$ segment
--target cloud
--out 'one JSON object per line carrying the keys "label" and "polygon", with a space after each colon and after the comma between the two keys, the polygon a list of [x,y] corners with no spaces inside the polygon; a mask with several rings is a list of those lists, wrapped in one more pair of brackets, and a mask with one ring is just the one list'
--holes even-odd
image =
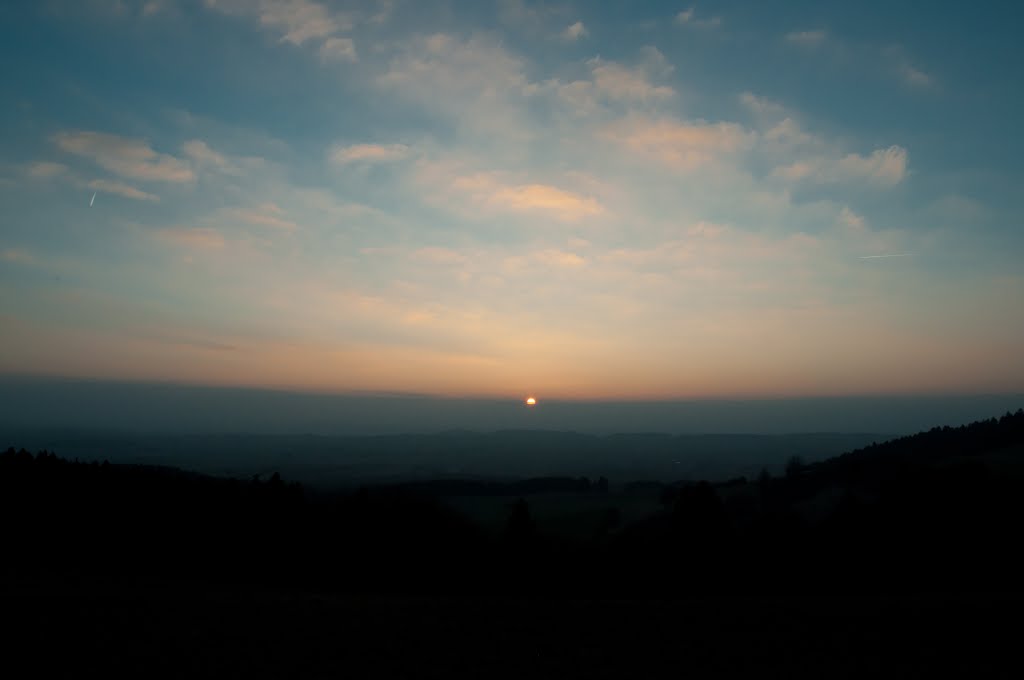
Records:
{"label": "cloud", "polygon": [[902,62],[898,68],[898,72],[906,83],[913,86],[922,87],[927,87],[933,84],[933,80],[931,76],[916,68],[907,62]]}
{"label": "cloud", "polygon": [[371,15],[367,21],[372,24],[384,24],[392,17],[394,10],[394,0],[377,0],[378,11]]}
{"label": "cloud", "polygon": [[297,45],[301,45],[310,40],[324,40],[338,33],[352,29],[352,20],[346,15],[331,11],[326,5],[310,0],[204,0],[207,7],[229,15],[254,17],[259,19],[260,24],[280,35],[280,41]]}
{"label": "cloud", "polygon": [[784,113],[784,107],[778,103],[768,98],[756,95],[750,92],[744,92],[739,95],[740,102],[754,113],[766,115],[778,115]]}
{"label": "cloud", "polygon": [[923,70],[914,65],[908,57],[903,47],[899,45],[880,47],[876,44],[849,42],[830,35],[823,30],[792,31],[784,36],[784,40],[790,44],[813,50],[825,50],[837,59],[837,63],[853,63],[880,73],[889,73],[901,79],[907,85],[918,88],[929,88],[935,84],[935,79]]}
{"label": "cloud", "polygon": [[486,97],[497,99],[510,96],[529,94],[533,89],[525,75],[524,63],[501,46],[490,43],[481,38],[474,38],[464,41],[443,33],[437,33],[411,43],[392,61],[387,72],[379,79],[383,85],[397,88],[402,94],[432,101],[454,97],[458,99]]}
{"label": "cloud", "polygon": [[545,213],[562,221],[573,222],[589,217],[601,214],[604,210],[600,203],[592,198],[583,196],[548,185],[536,184],[495,187],[486,198],[488,204],[516,212],[530,212]]}
{"label": "cloud", "polygon": [[5,262],[29,265],[34,264],[36,261],[32,255],[26,251],[21,249],[7,249],[0,252],[0,260]]}
{"label": "cloud", "polygon": [[843,250],[844,254],[851,251],[868,253],[889,252],[903,249],[907,244],[898,230],[879,231],[872,229],[865,217],[844,205],[840,210],[836,219],[839,228],[834,235],[839,246]]}
{"label": "cloud", "polygon": [[410,153],[410,148],[402,144],[391,144],[387,145],[373,144],[359,144],[355,145],[335,147],[329,154],[329,158],[333,163],[342,165],[356,162],[371,163],[393,162],[408,157]]}
{"label": "cloud", "polygon": [[674,90],[668,86],[657,86],[651,83],[646,70],[642,68],[629,68],[613,62],[606,62],[597,57],[587,62],[592,70],[594,87],[600,93],[613,100],[632,101],[645,101],[669,98],[674,95]]}
{"label": "cloud", "polygon": [[710,239],[714,239],[719,237],[727,232],[729,228],[725,225],[717,224],[705,221],[700,221],[692,225],[687,230],[688,236]]}
{"label": "cloud", "polygon": [[416,167],[416,179],[428,201],[435,203],[450,211],[471,219],[501,215],[522,215],[534,218],[543,217],[567,223],[574,223],[604,214],[606,208],[594,197],[549,184],[517,182],[523,175],[497,172],[466,172],[465,162],[423,162]]}
{"label": "cloud", "polygon": [[210,148],[204,141],[198,140],[189,140],[183,146],[183,150],[185,154],[195,162],[199,164],[206,164],[221,167],[226,167],[228,163],[227,159],[221,154]]}
{"label": "cloud", "polygon": [[149,0],[142,6],[142,16],[151,16],[167,10],[168,6],[166,0]]}
{"label": "cloud", "polygon": [[894,145],[884,149],[879,149],[872,152],[870,156],[865,157],[858,154],[849,154],[839,161],[838,166],[841,174],[857,177],[863,177],[882,184],[894,185],[902,181],[906,176],[907,154],[905,149],[899,146]]}
{"label": "cloud", "polygon": [[685,24],[690,22],[694,17],[695,11],[692,7],[690,8],[679,12],[675,17],[675,21],[680,24]]}
{"label": "cloud", "polygon": [[907,151],[902,147],[894,145],[884,149],[877,149],[868,156],[853,153],[837,158],[819,158],[797,161],[791,164],[777,167],[773,170],[772,175],[786,180],[797,181],[806,179],[819,183],[835,183],[853,180],[866,180],[875,184],[890,186],[898,184],[905,178],[907,170]]}
{"label": "cloud", "polygon": [[217,352],[233,352],[239,350],[238,346],[214,340],[205,339],[201,337],[192,337],[185,335],[180,335],[172,331],[158,331],[154,332],[146,330],[128,333],[132,336],[161,343]]}
{"label": "cloud", "polygon": [[767,141],[788,149],[796,147],[819,143],[819,139],[813,135],[804,131],[797,122],[791,118],[787,117],[771,127],[763,133],[763,137]]}
{"label": "cloud", "polygon": [[88,158],[104,169],[127,178],[148,181],[159,181],[177,183],[190,182],[196,177],[188,163],[168,154],[157,153],[146,142],[110,134],[89,131],[59,132],[53,139],[56,145],[63,151]]}
{"label": "cloud", "polygon": [[339,37],[333,37],[324,41],[320,48],[319,53],[321,57],[324,61],[339,61],[358,62],[358,57],[357,52],[353,40],[349,38]]}
{"label": "cloud", "polygon": [[585,62],[591,69],[591,79],[560,83],[556,80],[548,81],[547,85],[552,85],[558,97],[578,115],[587,115],[599,110],[601,101],[651,103],[669,99],[676,94],[671,86],[654,84],[653,79],[667,77],[674,69],[661,52],[651,45],[640,49],[642,58],[638,66],[630,67],[596,57]]}
{"label": "cloud", "polygon": [[840,223],[849,229],[856,231],[862,231],[866,229],[866,222],[863,216],[857,214],[845,205],[841,210],[839,217]]}
{"label": "cloud", "polygon": [[558,7],[544,3],[528,2],[524,0],[500,0],[499,17],[504,24],[533,32],[540,32],[545,30],[553,20],[560,16],[564,17],[564,7]]}
{"label": "cloud", "polygon": [[564,39],[570,41],[575,41],[583,37],[585,37],[589,34],[582,21],[578,21],[567,27],[561,34]]}
{"label": "cloud", "polygon": [[66,173],[68,169],[67,165],[51,162],[34,162],[28,168],[28,176],[34,179],[50,179],[59,175]]}
{"label": "cloud", "polygon": [[298,229],[298,224],[283,217],[283,210],[273,203],[264,203],[253,209],[238,208],[230,210],[224,214],[228,218],[245,222],[251,225],[264,226],[287,231],[294,231]]}
{"label": "cloud", "polygon": [[116,181],[100,179],[96,179],[89,182],[87,186],[95,191],[118,195],[129,199],[148,201],[159,201],[159,197],[153,194],[145,192],[126,184]]}
{"label": "cloud", "polygon": [[957,194],[950,194],[934,201],[927,208],[928,213],[938,220],[943,221],[982,222],[988,217],[988,211],[983,203],[969,197]]}
{"label": "cloud", "polygon": [[563,251],[555,249],[546,249],[533,254],[533,258],[539,262],[548,266],[564,268],[575,268],[583,266],[586,262],[584,258],[572,252]]}
{"label": "cloud", "polygon": [[721,25],[722,19],[717,16],[706,18],[701,18],[697,17],[694,7],[690,7],[689,9],[679,12],[674,19],[676,24],[706,29],[711,28],[715,28]]}
{"label": "cloud", "polygon": [[418,249],[412,253],[411,257],[416,260],[428,262],[435,264],[446,265],[462,264],[467,261],[467,257],[455,250],[448,248],[431,246]]}
{"label": "cloud", "polygon": [[534,138],[541,132],[528,113],[526,105],[540,95],[552,91],[555,87],[549,83],[531,81],[527,76],[525,62],[499,43],[480,36],[464,40],[447,34],[440,33],[415,39],[403,44],[389,64],[386,72],[377,78],[378,85],[406,103],[420,108],[424,112],[443,115],[456,121],[458,134],[492,140],[499,136],[502,140]]}
{"label": "cloud", "polygon": [[802,180],[811,176],[817,171],[818,164],[806,161],[797,161],[790,164],[776,167],[772,172],[773,176],[792,181],[797,181]]}
{"label": "cloud", "polygon": [[797,31],[791,32],[785,35],[785,40],[789,43],[806,47],[817,47],[824,43],[827,37],[827,33],[823,30],[808,30],[804,31]]}
{"label": "cloud", "polygon": [[721,155],[732,154],[751,148],[756,140],[757,135],[737,124],[725,122],[709,123],[702,121],[686,122],[668,118],[653,119],[640,117],[634,117],[608,125],[603,132],[605,136],[618,142],[634,152],[655,158],[667,165],[680,169],[691,170],[711,162]]}
{"label": "cloud", "polygon": [[225,246],[225,240],[219,232],[213,229],[201,228],[166,228],[155,231],[155,237],[173,245],[193,250],[219,250]]}
{"label": "cloud", "polygon": [[913,64],[902,46],[898,45],[893,45],[881,49],[880,54],[882,59],[896,75],[908,86],[923,89],[933,86],[935,82],[933,77]]}
{"label": "cloud", "polygon": [[667,77],[673,73],[675,68],[667,59],[663,53],[654,46],[650,45],[646,45],[640,48],[641,62],[640,66],[644,72],[652,76],[661,77]]}

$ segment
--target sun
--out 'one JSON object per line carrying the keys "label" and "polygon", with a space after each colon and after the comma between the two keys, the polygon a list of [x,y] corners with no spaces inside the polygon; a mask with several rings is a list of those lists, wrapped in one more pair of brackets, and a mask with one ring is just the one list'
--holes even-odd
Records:
{"label": "sun", "polygon": [[537,401],[534,397],[530,396],[531,397],[526,398],[525,402],[527,406],[532,406],[536,405]]}

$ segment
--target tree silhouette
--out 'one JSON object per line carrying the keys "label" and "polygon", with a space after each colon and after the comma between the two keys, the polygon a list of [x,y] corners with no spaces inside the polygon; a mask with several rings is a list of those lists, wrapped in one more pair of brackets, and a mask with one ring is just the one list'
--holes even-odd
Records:
{"label": "tree silhouette", "polygon": [[520,498],[512,504],[511,511],[505,530],[506,540],[513,545],[521,547],[531,544],[536,537],[536,525],[530,513],[526,499]]}

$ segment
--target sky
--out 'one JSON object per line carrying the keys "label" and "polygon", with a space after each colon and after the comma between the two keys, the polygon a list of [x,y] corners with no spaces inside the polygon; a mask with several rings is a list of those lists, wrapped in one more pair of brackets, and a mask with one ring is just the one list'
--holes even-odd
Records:
{"label": "sky", "polygon": [[1016,3],[768,2],[454,2],[291,0],[17,0],[0,6],[4,102],[0,113],[0,373],[310,391],[554,399],[680,399],[1021,392],[1024,388],[1024,231],[1022,227],[1021,42],[1016,34],[1024,11]]}

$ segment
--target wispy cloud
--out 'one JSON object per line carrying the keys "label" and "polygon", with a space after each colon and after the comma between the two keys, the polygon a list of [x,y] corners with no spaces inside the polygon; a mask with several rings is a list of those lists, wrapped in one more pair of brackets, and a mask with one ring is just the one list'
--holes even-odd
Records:
{"label": "wispy cloud", "polygon": [[122,182],[102,179],[95,179],[88,182],[88,188],[101,192],[117,195],[135,200],[150,201],[158,201],[159,197],[157,195],[145,192]]}
{"label": "wispy cloud", "polygon": [[875,150],[868,157],[857,154],[849,154],[841,159],[836,166],[840,174],[856,177],[863,177],[881,184],[892,185],[899,183],[905,178],[907,166],[907,153],[905,149],[899,146],[894,145],[887,148]]}
{"label": "wispy cloud", "polygon": [[468,260],[467,256],[451,248],[432,246],[416,249],[411,255],[412,259],[427,262],[434,264],[449,265],[463,264]]}
{"label": "wispy cloud", "polygon": [[694,7],[691,7],[683,11],[680,11],[675,17],[675,23],[678,24],[703,29],[716,28],[722,24],[722,20],[720,16],[702,17],[698,16]]}
{"label": "wispy cloud", "polygon": [[848,228],[858,231],[863,231],[866,227],[866,223],[864,217],[853,212],[848,206],[844,206],[841,210],[839,218],[841,223]]}
{"label": "wispy cloud", "polygon": [[877,149],[867,156],[855,153],[851,153],[837,158],[825,158],[821,157],[798,161],[775,168],[772,175],[789,180],[796,181],[804,180],[820,183],[832,183],[853,180],[866,180],[877,185],[890,186],[898,184],[907,176],[907,151],[902,147],[894,145],[884,149]]}
{"label": "wispy cloud", "polygon": [[604,110],[608,104],[643,104],[653,106],[673,98],[676,93],[670,85],[657,83],[667,79],[675,70],[662,53],[653,46],[645,46],[640,51],[640,59],[633,65],[627,65],[597,57],[587,60],[586,64],[590,69],[590,78],[563,82],[556,79],[547,80],[543,85],[533,87],[535,92],[546,94],[553,93],[578,116],[587,116]]}
{"label": "wispy cloud", "polygon": [[6,262],[26,265],[30,265],[36,262],[35,258],[27,251],[20,249],[7,249],[0,251],[0,260]]}
{"label": "wispy cloud", "polygon": [[607,211],[598,198],[566,187],[546,183],[523,181],[523,174],[493,171],[472,171],[465,161],[422,161],[416,167],[415,182],[424,199],[456,214],[474,220],[502,215],[523,217],[532,222],[544,220],[573,224],[601,216]]}
{"label": "wispy cloud", "polygon": [[101,167],[121,176],[138,180],[180,183],[195,180],[194,172],[188,163],[171,155],[156,152],[144,141],[110,134],[90,131],[70,131],[57,133],[53,138],[56,145],[63,151],[88,158]]}
{"label": "wispy cloud", "polygon": [[386,145],[376,144],[357,144],[355,145],[334,147],[329,153],[329,157],[332,162],[341,165],[360,162],[367,163],[376,163],[391,162],[407,158],[411,151],[407,145],[399,144],[390,144]]}
{"label": "wispy cloud", "polygon": [[42,161],[30,164],[27,171],[30,178],[37,179],[50,179],[68,172],[68,166],[59,163]]}
{"label": "wispy cloud", "polygon": [[763,137],[766,142],[777,145],[788,150],[793,150],[797,147],[820,144],[821,140],[816,136],[806,131],[793,118],[787,117],[779,121],[763,132]]}
{"label": "wispy cloud", "polygon": [[464,40],[448,34],[438,33],[409,41],[390,62],[387,70],[378,80],[380,85],[407,100],[415,101],[427,110],[444,112],[464,122],[464,129],[485,131],[500,130],[507,132],[524,127],[513,122],[519,115],[521,101],[539,92],[542,87],[527,77],[523,60],[498,43],[481,37]]}
{"label": "wispy cloud", "polygon": [[912,64],[900,48],[890,48],[883,51],[883,58],[889,60],[892,64],[896,75],[907,85],[913,88],[922,89],[932,88],[935,84],[935,79],[929,74]]}
{"label": "wispy cloud", "polygon": [[142,16],[153,16],[162,12],[168,11],[169,3],[165,0],[147,0],[142,8]]}
{"label": "wispy cloud", "polygon": [[189,140],[183,146],[183,151],[195,164],[207,165],[222,169],[228,168],[230,165],[226,157],[222,154],[213,150],[207,143],[201,140]]}
{"label": "wispy cloud", "polygon": [[588,31],[582,21],[577,21],[566,28],[562,33],[563,38],[568,41],[575,41],[588,35]]}
{"label": "wispy cloud", "polygon": [[662,99],[673,96],[675,92],[672,87],[665,85],[654,85],[651,81],[647,68],[629,68],[613,62],[606,62],[597,57],[588,62],[592,70],[594,88],[600,93],[614,100],[633,101],[644,101]]}
{"label": "wispy cloud", "polygon": [[226,241],[219,231],[207,228],[164,228],[155,231],[154,235],[158,239],[176,246],[196,250],[218,250],[224,248]]}
{"label": "wispy cloud", "polygon": [[690,236],[712,239],[718,238],[730,229],[724,225],[703,221],[699,221],[688,228],[686,233]]}
{"label": "wispy cloud", "polygon": [[311,0],[205,0],[205,5],[210,8],[227,14],[257,18],[261,25],[278,34],[281,41],[297,45],[301,45],[310,40],[324,40],[338,33],[352,30],[352,19],[346,14],[332,11],[327,5]]}
{"label": "wispy cloud", "polygon": [[253,208],[237,208],[226,211],[224,214],[227,219],[241,221],[251,225],[263,226],[286,231],[294,231],[298,229],[298,225],[285,217],[282,209],[273,203],[264,203]]}
{"label": "wispy cloud", "polygon": [[572,222],[603,213],[603,208],[599,202],[594,199],[555,187],[541,184],[530,184],[515,186],[495,186],[485,199],[489,204],[513,211],[546,213],[560,220]]}
{"label": "wispy cloud", "polygon": [[893,254],[886,254],[874,255],[860,256],[859,259],[875,259],[898,258],[909,257],[913,255],[909,253],[897,253]]}
{"label": "wispy cloud", "polygon": [[508,26],[536,32],[546,32],[552,21],[565,14],[566,7],[545,3],[529,2],[525,0],[498,0],[498,14],[502,22]]}
{"label": "wispy cloud", "polygon": [[649,156],[677,169],[692,170],[709,163],[719,157],[748,149],[754,145],[757,135],[737,124],[728,122],[712,123],[701,121],[689,122],[668,118],[649,118],[636,116],[608,125],[604,130],[604,135],[634,152]]}
{"label": "wispy cloud", "polygon": [[567,268],[575,268],[583,266],[586,262],[584,258],[575,253],[556,249],[546,249],[533,254],[534,259],[548,266]]}
{"label": "wispy cloud", "polygon": [[920,70],[907,63],[902,63],[899,67],[899,71],[905,82],[911,85],[925,87],[930,86],[933,82],[932,77]]}
{"label": "wispy cloud", "polygon": [[377,11],[370,15],[367,21],[372,24],[383,24],[389,21],[394,14],[395,4],[394,0],[377,0]]}
{"label": "wispy cloud", "polygon": [[786,42],[822,54],[829,54],[838,58],[837,63],[855,64],[863,68],[869,68],[893,74],[909,86],[919,88],[929,88],[935,84],[934,77],[914,64],[901,45],[880,46],[867,42],[854,42],[829,34],[823,29],[790,32],[783,37]]}
{"label": "wispy cloud", "polygon": [[778,115],[784,112],[784,107],[780,104],[768,98],[757,95],[751,92],[744,92],[739,95],[741,103],[754,113],[768,115]]}
{"label": "wispy cloud", "polygon": [[129,331],[128,335],[164,344],[174,345],[215,352],[230,352],[237,351],[239,346],[215,340],[179,334],[171,330],[156,330],[144,329],[137,331]]}
{"label": "wispy cloud", "polygon": [[819,29],[815,30],[794,31],[786,34],[784,37],[786,41],[792,44],[807,47],[818,47],[825,43],[827,36],[826,31]]}
{"label": "wispy cloud", "polygon": [[324,41],[319,50],[319,54],[324,61],[339,61],[356,62],[359,60],[354,41],[350,38],[338,37],[332,37]]}

